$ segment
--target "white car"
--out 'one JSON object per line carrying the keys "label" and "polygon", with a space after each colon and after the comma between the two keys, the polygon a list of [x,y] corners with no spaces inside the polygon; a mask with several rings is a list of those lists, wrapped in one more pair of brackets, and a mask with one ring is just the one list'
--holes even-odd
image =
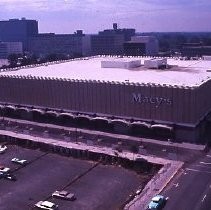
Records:
{"label": "white car", "polygon": [[26,165],[27,164],[27,160],[17,158],[13,158],[11,161],[18,164],[22,165]]}
{"label": "white car", "polygon": [[36,206],[34,207],[41,209],[49,210],[53,210],[58,209],[58,205],[55,204],[51,202],[47,201],[40,201],[34,205]]}
{"label": "white car", "polygon": [[0,145],[0,154],[4,153],[7,149],[7,146],[3,145]]}
{"label": "white car", "polygon": [[74,194],[72,193],[70,193],[66,191],[55,191],[52,195],[52,197],[58,198],[66,200],[71,200],[72,201],[76,200],[76,198]]}
{"label": "white car", "polygon": [[0,172],[3,173],[9,173],[10,169],[10,168],[2,166],[0,166]]}

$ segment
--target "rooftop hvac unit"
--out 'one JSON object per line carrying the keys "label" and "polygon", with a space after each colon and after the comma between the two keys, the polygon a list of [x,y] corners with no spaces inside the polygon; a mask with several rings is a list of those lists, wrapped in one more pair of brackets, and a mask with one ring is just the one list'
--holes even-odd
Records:
{"label": "rooftop hvac unit", "polygon": [[144,61],[144,65],[146,68],[153,69],[166,68],[167,64],[167,59],[165,58],[160,58],[162,59],[156,58],[154,59],[146,60]]}
{"label": "rooftop hvac unit", "polygon": [[121,68],[126,69],[135,68],[141,66],[141,60],[130,60],[124,59],[118,58],[120,59],[110,60],[101,61],[101,68]]}

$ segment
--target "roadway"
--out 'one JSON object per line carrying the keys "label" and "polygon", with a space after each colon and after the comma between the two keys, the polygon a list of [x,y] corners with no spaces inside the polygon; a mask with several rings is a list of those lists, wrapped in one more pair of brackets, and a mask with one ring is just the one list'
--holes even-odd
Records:
{"label": "roadway", "polygon": [[200,158],[192,163],[184,166],[183,168],[167,187],[164,189],[163,194],[169,198],[166,205],[164,209],[167,210],[211,210],[211,151],[210,153],[205,154]]}

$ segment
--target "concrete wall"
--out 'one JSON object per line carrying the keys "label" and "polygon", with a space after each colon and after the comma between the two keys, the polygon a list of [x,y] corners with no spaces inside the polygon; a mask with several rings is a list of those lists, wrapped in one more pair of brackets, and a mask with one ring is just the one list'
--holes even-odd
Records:
{"label": "concrete wall", "polygon": [[177,124],[188,125],[194,127],[199,121],[208,111],[211,107],[211,103],[208,97],[211,87],[211,83],[207,82],[201,86],[196,88],[187,88],[175,86],[157,86],[150,84],[137,84],[90,81],[66,80],[55,80],[48,78],[32,78],[28,77],[22,78],[8,77],[0,76],[0,103],[11,103],[25,105],[37,106],[62,109],[66,110],[107,115],[121,117],[135,118],[152,121],[171,122]]}

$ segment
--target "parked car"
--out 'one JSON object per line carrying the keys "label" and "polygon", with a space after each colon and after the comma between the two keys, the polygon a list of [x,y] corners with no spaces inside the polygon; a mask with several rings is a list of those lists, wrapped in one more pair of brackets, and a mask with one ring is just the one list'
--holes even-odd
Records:
{"label": "parked car", "polygon": [[0,178],[4,178],[8,180],[15,181],[17,180],[15,175],[14,175],[7,173],[0,172]]}
{"label": "parked car", "polygon": [[0,173],[0,178],[4,178],[5,177],[5,173],[1,172]]}
{"label": "parked car", "polygon": [[15,158],[14,157],[11,161],[18,164],[22,165],[26,165],[27,164],[27,160],[23,159]]}
{"label": "parked car", "polygon": [[4,178],[11,181],[16,181],[17,179],[15,175],[11,174],[5,174],[5,177]]}
{"label": "parked car", "polygon": [[39,209],[50,210],[54,210],[58,209],[58,205],[55,204],[55,203],[47,201],[40,201],[36,203],[35,206],[35,207]]}
{"label": "parked car", "polygon": [[5,173],[3,174],[9,173],[10,169],[10,168],[2,166],[0,166],[0,172]]}
{"label": "parked car", "polygon": [[58,198],[66,200],[71,200],[72,201],[76,200],[76,198],[74,194],[72,193],[70,193],[66,191],[55,191],[52,195],[52,197]]}
{"label": "parked car", "polygon": [[2,154],[7,150],[7,146],[3,145],[0,145],[0,154]]}
{"label": "parked car", "polygon": [[148,206],[147,210],[159,210],[163,208],[164,207],[167,200],[164,196],[160,195],[157,195],[153,197],[148,205]]}

